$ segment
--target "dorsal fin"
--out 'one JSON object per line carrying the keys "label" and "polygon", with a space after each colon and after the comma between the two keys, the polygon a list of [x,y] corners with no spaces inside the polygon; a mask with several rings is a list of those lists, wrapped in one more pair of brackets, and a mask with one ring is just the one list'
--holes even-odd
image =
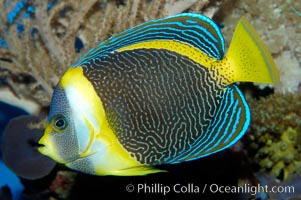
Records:
{"label": "dorsal fin", "polygon": [[112,52],[124,47],[141,42],[157,40],[173,40],[186,43],[200,49],[209,56],[218,60],[221,60],[224,56],[224,40],[218,26],[209,18],[201,14],[189,13],[184,13],[161,19],[149,21],[114,35],[108,39],[102,42],[82,56],[82,57],[73,64],[74,67],[86,64],[84,62],[88,62],[97,57],[101,56],[105,56]]}
{"label": "dorsal fin", "polygon": [[230,85],[232,86],[228,86],[221,101],[220,106],[215,115],[214,119],[209,126],[206,132],[201,135],[201,137],[196,140],[189,150],[178,156],[169,162],[177,163],[179,162],[192,160],[212,154],[225,149],[233,145],[243,136],[247,129],[250,122],[250,111],[241,91],[234,85]]}

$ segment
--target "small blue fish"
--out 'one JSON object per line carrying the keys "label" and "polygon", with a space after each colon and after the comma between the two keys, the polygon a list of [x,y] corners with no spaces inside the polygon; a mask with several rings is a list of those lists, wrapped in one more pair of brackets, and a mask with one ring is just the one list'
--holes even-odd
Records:
{"label": "small blue fish", "polygon": [[103,175],[142,175],[162,171],[153,167],[162,164],[170,164],[197,159],[215,153],[231,146],[244,135],[250,122],[250,112],[246,101],[241,91],[233,83],[243,81],[265,83],[277,83],[279,76],[275,65],[267,49],[253,28],[245,18],[241,18],[235,31],[232,42],[226,55],[223,37],[217,25],[210,19],[200,14],[186,13],[144,23],[115,35],[87,52],[68,69],[55,88],[51,103],[49,117],[44,135],[39,142],[43,147],[38,148],[40,152],[73,169],[90,174]]}

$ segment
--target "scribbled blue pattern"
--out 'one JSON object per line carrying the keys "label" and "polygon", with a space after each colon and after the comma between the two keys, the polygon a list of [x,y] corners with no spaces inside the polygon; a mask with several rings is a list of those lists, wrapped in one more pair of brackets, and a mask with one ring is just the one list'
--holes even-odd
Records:
{"label": "scribbled blue pattern", "polygon": [[120,143],[129,152],[141,163],[153,165],[165,163],[175,163],[200,158],[222,150],[232,145],[240,139],[245,132],[250,122],[250,111],[242,94],[235,85],[227,86],[220,83],[208,72],[208,68],[202,66],[186,57],[171,51],[159,49],[137,49],[133,51],[116,52],[106,57],[93,59],[90,66],[84,68],[84,74],[93,85],[102,101],[109,122]]}
{"label": "scribbled blue pattern", "polygon": [[192,45],[200,49],[209,56],[221,60],[224,56],[224,40],[218,26],[210,19],[200,14],[184,13],[162,19],[155,20],[141,24],[137,26],[115,35],[103,42],[102,42],[94,48],[90,50],[83,56],[73,64],[73,67],[82,66],[88,66],[90,62],[99,57],[107,56],[112,52],[120,48],[140,42],[165,39],[163,40],[175,40]]}
{"label": "scribbled blue pattern", "polygon": [[180,162],[184,160],[193,160],[198,158],[207,156],[213,153],[226,149],[234,144],[243,136],[247,129],[250,123],[250,111],[246,101],[242,93],[237,86],[233,85],[228,87],[220,104],[221,105],[216,114],[213,121],[210,125],[205,133],[192,145],[190,150],[183,152],[176,157],[175,157],[169,162],[176,163]]}

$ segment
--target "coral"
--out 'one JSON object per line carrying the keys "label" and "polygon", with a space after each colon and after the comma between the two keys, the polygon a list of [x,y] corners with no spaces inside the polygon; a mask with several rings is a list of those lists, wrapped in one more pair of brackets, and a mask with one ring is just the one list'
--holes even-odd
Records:
{"label": "coral", "polygon": [[[31,113],[38,113],[41,107],[48,106],[54,88],[63,72],[78,58],[86,51],[113,34],[145,21],[183,12],[184,10],[198,12],[203,11],[211,17],[216,12],[219,5],[218,0],[206,9],[203,7],[210,2],[206,0],[197,1],[193,0],[188,1],[176,0],[150,1],[138,0],[133,1],[127,0],[95,0],[73,1],[69,0],[61,1],[39,1],[17,0],[12,1],[0,0],[1,9],[0,16],[0,40],[1,44],[0,49],[0,89],[2,94],[0,100],[26,108]],[[24,106],[15,99],[19,99],[23,102],[29,102]]]}
{"label": "coral", "polygon": [[86,51],[113,34],[145,21],[183,12],[201,12],[220,23],[227,44],[229,44],[232,36],[233,30],[239,18],[244,14],[252,22],[272,53],[279,68],[281,77],[281,82],[274,90],[279,93],[293,93],[297,91],[301,81],[301,43],[296,41],[300,36],[300,1],[282,0],[268,0],[259,0],[255,3],[248,1],[237,0],[233,1],[225,0],[175,0],[151,1],[137,0],[133,1],[127,0],[112,0],[56,1],[52,0],[44,1],[14,0],[12,1],[0,0],[1,9],[0,18],[0,100],[23,108],[32,113],[38,114],[41,107],[48,107],[53,89],[63,72],[78,58]]}
{"label": "coral", "polygon": [[75,172],[67,171],[58,171],[55,178],[50,186],[49,190],[55,192],[60,199],[67,199],[69,195],[71,189],[75,181],[76,177],[77,174]]}
{"label": "coral", "polygon": [[301,124],[301,95],[299,94],[294,95],[290,94],[282,95],[284,94],[274,94],[267,97],[258,99],[248,98],[247,100],[249,104],[251,112],[252,118],[251,127],[253,130],[254,137],[258,138],[265,134],[265,133],[269,133],[273,134],[277,138],[289,127],[298,128]]}
{"label": "coral", "polygon": [[[1,24],[0,29],[0,58],[1,100],[22,106],[14,98],[29,102],[25,107],[30,112],[38,112],[40,106],[48,106],[53,88],[64,71],[84,52],[115,33],[145,21],[186,11],[193,12],[201,12],[225,25],[222,31],[228,45],[232,36],[232,32],[240,16],[245,15],[252,22],[272,53],[279,68],[281,76],[281,83],[275,88],[278,93],[296,92],[301,82],[301,43],[296,41],[300,36],[300,1],[282,0],[268,0],[259,0],[255,3],[248,1],[237,0],[233,1],[219,0],[204,0],[200,1],[194,0],[185,1],[180,0],[147,1],[111,0],[73,1],[69,0],[63,1],[39,1],[17,0],[11,1],[1,0],[0,4],[2,9],[0,13]],[[74,47],[77,41],[81,43],[83,48],[80,50]]]}
{"label": "coral", "polygon": [[[292,93],[296,93],[296,92],[300,93],[301,79],[301,74],[300,61],[301,57],[298,57],[299,61],[298,61],[296,56],[293,55],[291,50],[285,50],[280,55],[275,58],[275,62],[276,62],[278,66],[284,66],[279,68],[279,72],[281,75],[281,80],[279,84],[275,87],[276,92],[281,93],[285,93],[287,92]],[[301,16],[300,19],[301,21]]]}
{"label": "coral", "polygon": [[295,129],[288,128],[287,130],[283,132],[281,137],[279,141],[273,141],[269,140],[265,146],[260,149],[257,153],[255,157],[255,161],[261,166],[261,171],[269,171],[272,176],[279,177],[283,172],[283,180],[286,180],[296,174],[301,174],[301,152],[296,147],[296,135],[297,133]]}
{"label": "coral", "polygon": [[259,165],[261,171],[267,172],[276,177],[285,180],[289,179],[295,174],[301,174],[301,95],[289,95],[275,94],[259,100],[249,100],[252,114],[252,121],[250,130],[247,135],[250,155],[253,162]]}

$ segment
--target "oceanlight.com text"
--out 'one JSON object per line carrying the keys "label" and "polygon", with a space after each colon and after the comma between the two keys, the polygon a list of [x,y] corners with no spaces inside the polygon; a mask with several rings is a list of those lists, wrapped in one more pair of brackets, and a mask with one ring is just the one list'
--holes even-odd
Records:
{"label": "oceanlight.com text", "polygon": [[209,187],[209,191],[212,193],[233,193],[231,194],[238,193],[247,193],[252,195],[256,195],[258,193],[294,193],[294,187],[292,186],[272,186],[270,187],[266,185],[265,186],[259,185],[261,184],[255,185],[245,184],[241,186],[224,186],[216,184],[211,184]]}
{"label": "oceanlight.com text", "polygon": [[239,186],[229,186],[214,184],[216,183],[199,185],[194,183],[190,183],[184,184],[177,183],[173,185],[169,185],[158,183],[139,183],[137,184],[128,184],[126,187],[126,191],[131,193],[144,194],[161,194],[166,195],[170,193],[176,193],[186,194],[184,193],[193,194],[215,193],[226,194],[232,194],[247,193],[252,195],[256,195],[258,193],[294,193],[295,189],[293,186],[263,186],[259,184],[255,185],[246,184]]}

